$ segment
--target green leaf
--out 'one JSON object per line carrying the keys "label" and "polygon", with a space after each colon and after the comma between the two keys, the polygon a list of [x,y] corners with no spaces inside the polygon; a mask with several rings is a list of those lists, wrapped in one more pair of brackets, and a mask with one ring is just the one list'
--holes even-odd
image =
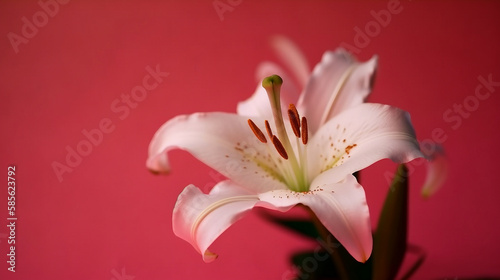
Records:
{"label": "green leaf", "polygon": [[405,255],[407,244],[408,197],[408,170],[404,164],[398,166],[397,172],[393,180],[384,204],[374,237],[374,247],[372,255],[373,263],[373,280],[381,280],[393,279],[395,278],[402,263]]}
{"label": "green leaf", "polygon": [[310,280],[323,279],[321,280],[330,279],[338,279],[338,275],[332,262],[332,260],[329,254],[326,250],[307,251],[295,253],[291,258],[291,261],[297,271],[297,277],[294,279],[306,279]]}
{"label": "green leaf", "polygon": [[411,253],[416,254],[417,258],[414,262],[403,275],[400,280],[406,280],[411,278],[412,276],[418,269],[422,264],[425,261],[426,255],[425,251],[420,247],[415,245],[409,244],[407,246],[407,253]]}
{"label": "green leaf", "polygon": [[[328,280],[326,279],[338,280],[342,279],[341,275],[334,264],[334,261],[328,251],[329,250],[315,248],[315,250],[296,253],[292,256],[291,260],[297,272],[296,280],[301,279],[316,280],[314,279]],[[371,261],[369,260],[365,263],[361,263],[352,258],[344,248],[340,247],[339,249],[343,250],[342,254],[344,259],[344,264],[349,273],[348,278],[350,280],[358,280],[371,279]]]}
{"label": "green leaf", "polygon": [[269,221],[274,223],[286,229],[299,234],[303,236],[311,238],[316,240],[320,236],[314,224],[311,220],[303,218],[288,218],[280,217],[270,213],[266,212],[262,212],[261,216],[262,216]]}

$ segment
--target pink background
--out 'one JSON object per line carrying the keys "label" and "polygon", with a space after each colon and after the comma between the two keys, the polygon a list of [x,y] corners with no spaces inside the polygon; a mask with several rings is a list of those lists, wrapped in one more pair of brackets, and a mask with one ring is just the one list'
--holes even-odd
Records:
{"label": "pink background", "polygon": [[[23,16],[33,23],[33,15],[42,10],[37,1],[2,1],[0,7],[0,93],[1,132],[0,159],[5,181],[8,165],[16,164],[16,258],[16,273],[7,272],[7,184],[0,191],[0,279],[127,279],[127,275],[137,279],[285,279],[291,269],[287,259],[293,251],[316,247],[313,243],[269,224],[255,211],[229,229],[211,248],[221,256],[215,263],[205,264],[190,245],[173,234],[171,224],[172,210],[178,194],[190,182],[207,191],[220,178],[185,152],[172,152],[173,173],[169,176],[154,176],[145,169],[148,142],[161,124],[176,115],[201,111],[234,111],[237,103],[252,94],[256,84],[254,72],[258,63],[264,60],[278,61],[267,42],[272,35],[285,34],[301,47],[312,66],[319,61],[323,52],[344,43],[355,46],[356,26],[363,30],[374,20],[373,13],[387,8],[388,1],[358,2],[243,1],[219,17],[211,1],[73,1],[59,5],[59,10],[42,25],[34,36],[19,44],[17,54],[9,39],[10,31],[22,37]],[[418,194],[426,171],[423,166],[416,166],[411,178],[410,241],[425,248],[428,258],[414,279],[450,279],[474,276],[499,276],[500,192],[497,181],[500,133],[499,126],[500,86],[491,87],[488,97],[479,101],[474,96],[480,75],[500,83],[500,2],[426,2],[401,0],[401,13],[392,14],[390,23],[373,33],[366,46],[359,47],[358,57],[363,61],[378,53],[380,62],[376,85],[370,100],[400,107],[411,113],[419,140],[432,139],[433,129],[443,129],[451,169],[446,185],[433,197],[425,202]],[[65,164],[68,146],[73,149],[86,138],[81,132],[99,128],[100,121],[107,117],[114,131],[104,134],[101,142],[59,181],[52,167],[54,162]],[[111,105],[133,89],[149,73],[144,69],[157,66],[169,75],[126,115],[112,111]],[[369,168],[362,177],[375,225],[387,187],[383,174],[396,168],[391,162],[383,161]],[[452,111],[446,120],[442,114],[465,102],[466,113],[462,116]]]}

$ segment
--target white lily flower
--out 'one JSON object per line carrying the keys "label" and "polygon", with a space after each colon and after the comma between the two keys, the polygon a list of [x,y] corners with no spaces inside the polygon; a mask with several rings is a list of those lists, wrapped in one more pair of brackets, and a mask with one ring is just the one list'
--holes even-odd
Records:
{"label": "white lily flower", "polygon": [[[282,111],[280,94],[282,81],[278,75],[264,79],[263,87],[267,97],[267,105],[262,98],[262,92],[260,88],[253,97],[239,106],[238,114],[222,113],[198,113],[187,116],[179,116],[165,123],[154,136],[149,148],[148,168],[156,172],[170,172],[167,152],[172,149],[183,149],[228,178],[214,187],[209,194],[202,193],[196,186],[188,185],[180,195],[173,212],[173,225],[175,234],[192,244],[208,263],[217,256],[207,250],[217,237],[246,212],[257,206],[285,212],[299,203],[308,206],[323,224],[357,261],[364,262],[369,258],[372,248],[372,239],[369,213],[364,191],[352,174],[384,158],[389,158],[398,163],[406,162],[422,156],[407,112],[386,105],[362,103],[369,91],[376,60],[361,64],[349,59],[342,65],[340,58],[351,58],[345,52],[326,53],[322,62],[313,72],[299,100],[297,108],[291,104],[285,115]],[[299,112],[304,113],[304,117],[299,118]]]}

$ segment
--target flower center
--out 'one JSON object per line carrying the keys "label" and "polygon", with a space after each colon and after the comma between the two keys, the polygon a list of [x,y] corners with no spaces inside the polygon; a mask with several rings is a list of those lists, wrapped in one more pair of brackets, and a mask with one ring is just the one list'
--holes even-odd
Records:
{"label": "flower center", "polygon": [[[268,121],[265,121],[266,132],[274,148],[279,155],[285,162],[279,165],[284,180],[289,189],[300,192],[304,192],[309,190],[309,185],[307,177],[307,154],[308,132],[307,121],[306,117],[300,118],[296,107],[291,103],[287,112],[291,128],[295,136],[296,144],[295,151],[288,136],[282,114],[280,98],[280,90],[283,82],[281,77],[274,75],[263,79],[262,86],[266,89],[272,110],[277,134],[274,134]],[[248,123],[252,131],[259,141],[265,144],[269,144],[265,135],[253,121],[249,118]]]}

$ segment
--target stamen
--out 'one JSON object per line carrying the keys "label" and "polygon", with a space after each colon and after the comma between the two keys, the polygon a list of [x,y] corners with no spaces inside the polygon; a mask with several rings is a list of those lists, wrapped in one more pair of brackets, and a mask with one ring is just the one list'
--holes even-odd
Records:
{"label": "stamen", "polygon": [[300,128],[300,118],[298,113],[294,105],[292,104],[289,105],[288,114],[292,129],[296,137],[299,138],[301,137]]}
{"label": "stamen", "polygon": [[308,140],[308,128],[307,121],[306,117],[302,117],[301,127],[302,137],[302,142],[305,146],[307,144]]}
{"label": "stamen", "polygon": [[265,125],[267,133],[271,140],[273,137],[273,133],[270,126],[268,121],[266,119],[265,121]]}
{"label": "stamen", "polygon": [[289,106],[289,110],[292,110],[296,117],[300,124],[300,118],[298,112],[298,111],[295,106],[294,104],[290,104]]}
{"label": "stamen", "polygon": [[251,119],[248,119],[248,123],[253,132],[258,139],[263,143],[267,143],[267,140],[264,134],[263,133],[255,124]]}
{"label": "stamen", "polygon": [[283,158],[287,160],[288,159],[288,155],[285,149],[280,141],[277,137],[273,135],[272,140],[273,143],[275,147],[278,152]]}

